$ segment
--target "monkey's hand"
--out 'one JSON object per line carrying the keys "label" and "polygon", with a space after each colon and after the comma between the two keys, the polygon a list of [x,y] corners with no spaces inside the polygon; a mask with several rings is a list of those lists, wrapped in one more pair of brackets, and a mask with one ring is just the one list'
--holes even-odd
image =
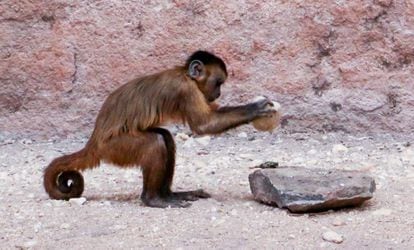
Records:
{"label": "monkey's hand", "polygon": [[274,106],[275,105],[272,101],[265,97],[260,97],[260,99],[258,99],[249,105],[252,111],[253,119],[255,119],[263,117],[270,117],[274,116],[277,112],[277,108],[276,110]]}
{"label": "monkey's hand", "polygon": [[257,109],[257,115],[255,119],[254,119],[252,123],[255,128],[260,131],[271,131],[277,127],[280,123],[281,114],[280,111],[280,105],[279,103],[270,101],[268,98],[263,97],[259,97],[256,99]]}

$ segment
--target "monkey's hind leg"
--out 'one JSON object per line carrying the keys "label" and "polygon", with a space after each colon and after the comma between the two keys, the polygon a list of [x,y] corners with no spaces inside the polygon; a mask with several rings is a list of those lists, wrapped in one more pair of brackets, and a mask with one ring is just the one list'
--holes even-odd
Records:
{"label": "monkey's hind leg", "polygon": [[144,204],[151,207],[158,207],[162,208],[169,207],[189,207],[191,204],[180,199],[172,199],[171,193],[169,188],[172,181],[174,172],[173,165],[169,164],[168,152],[164,143],[160,143],[157,139],[156,147],[152,147],[151,153],[147,153],[141,163],[143,170],[143,189],[141,197]]}
{"label": "monkey's hind leg", "polygon": [[173,137],[169,131],[165,129],[161,128],[154,128],[149,131],[151,131],[159,134],[163,137],[165,144],[165,150],[163,150],[166,155],[165,160],[166,158],[165,167],[166,167],[165,180],[163,181],[161,191],[163,196],[170,200],[174,200],[181,201],[179,200],[190,201],[195,201],[201,198],[210,198],[211,196],[207,193],[201,189],[191,191],[177,192],[172,192],[171,189],[173,178],[175,166],[175,152],[176,154],[175,143]]}
{"label": "monkey's hind leg", "polygon": [[141,196],[143,203],[148,206],[161,208],[172,207],[188,207],[190,203],[180,200],[168,198],[169,193],[169,186],[172,180],[174,172],[174,165],[171,165],[172,159],[168,157],[169,154],[165,143],[161,135],[152,131],[140,132],[136,135],[124,134],[113,138],[105,144],[102,150],[104,160],[119,166],[141,166],[143,174],[143,190]]}

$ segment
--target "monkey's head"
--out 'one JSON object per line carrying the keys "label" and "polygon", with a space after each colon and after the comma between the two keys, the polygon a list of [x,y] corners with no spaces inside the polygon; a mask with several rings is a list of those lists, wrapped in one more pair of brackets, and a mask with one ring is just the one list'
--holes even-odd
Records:
{"label": "monkey's head", "polygon": [[204,95],[208,102],[212,102],[217,99],[220,95],[220,86],[224,83],[228,76],[226,66],[222,59],[218,57],[211,53],[204,51],[198,51],[194,53],[187,59],[185,67],[188,76],[197,83],[198,87]]}

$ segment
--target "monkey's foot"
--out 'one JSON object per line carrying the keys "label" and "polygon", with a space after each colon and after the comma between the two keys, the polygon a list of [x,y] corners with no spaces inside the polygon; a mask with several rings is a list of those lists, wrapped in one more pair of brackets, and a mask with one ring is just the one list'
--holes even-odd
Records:
{"label": "monkey's foot", "polygon": [[175,208],[185,208],[191,206],[191,203],[186,202],[181,200],[173,199],[174,200],[168,199],[164,199],[157,197],[149,199],[150,198],[142,198],[143,203],[147,206],[151,207],[162,208],[168,208],[166,207]]}
{"label": "monkey's foot", "polygon": [[211,196],[210,194],[206,192],[201,189],[197,189],[199,190],[188,191],[180,192],[173,192],[169,195],[171,199],[189,201],[195,201],[201,198],[203,199],[208,198],[212,197]]}

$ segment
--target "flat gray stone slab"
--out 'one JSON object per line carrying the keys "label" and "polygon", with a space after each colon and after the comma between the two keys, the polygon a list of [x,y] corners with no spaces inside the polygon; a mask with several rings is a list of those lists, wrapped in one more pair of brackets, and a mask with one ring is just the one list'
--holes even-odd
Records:
{"label": "flat gray stone slab", "polygon": [[286,208],[295,213],[312,212],[322,211],[360,205],[365,201],[372,198],[376,187],[374,179],[367,174],[355,171],[316,169],[297,167],[279,167],[271,169],[263,169],[257,170],[249,175],[250,186],[255,200],[270,205],[276,205],[280,208]]}

